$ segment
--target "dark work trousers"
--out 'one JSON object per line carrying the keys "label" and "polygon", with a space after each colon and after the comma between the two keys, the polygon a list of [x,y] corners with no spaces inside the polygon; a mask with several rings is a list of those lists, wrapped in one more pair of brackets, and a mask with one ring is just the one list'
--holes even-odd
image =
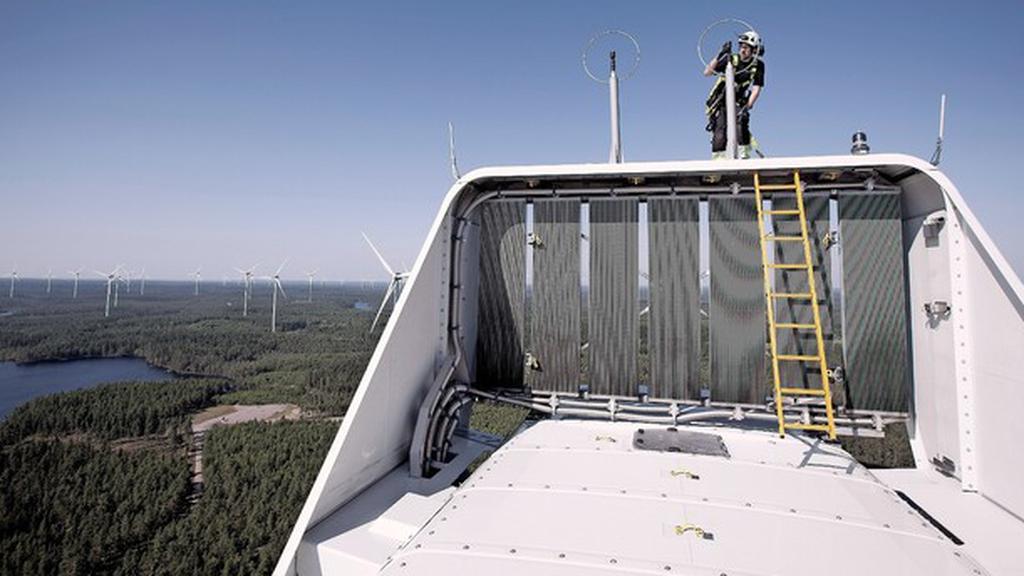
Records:
{"label": "dark work trousers", "polygon": [[[711,119],[712,133],[712,152],[721,152],[725,151],[727,142],[727,123],[725,109],[724,105],[718,108],[713,114]],[[739,116],[738,137],[738,145],[750,145],[751,135],[749,127],[749,114],[743,114]]]}

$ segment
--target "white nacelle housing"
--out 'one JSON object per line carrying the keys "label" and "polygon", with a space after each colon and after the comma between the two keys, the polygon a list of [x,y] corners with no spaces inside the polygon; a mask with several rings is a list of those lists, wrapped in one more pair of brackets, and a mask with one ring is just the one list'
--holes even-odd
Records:
{"label": "white nacelle housing", "polygon": [[[917,469],[877,472],[877,480],[912,497],[968,542],[975,559],[996,575],[1024,558],[1006,539],[1024,538],[1024,462],[1016,445],[1024,430],[1024,288],[946,175],[922,160],[903,154],[782,158],[739,161],[709,161],[507,167],[478,169],[460,178],[448,192],[284,550],[274,574],[295,574],[300,546],[308,532],[368,490],[383,490],[383,478],[399,492],[437,499],[436,504],[408,504],[409,511],[425,505],[424,519],[412,513],[411,525],[393,524],[406,542],[451,493],[441,480],[419,480],[405,470],[422,405],[453,375],[470,382],[474,362],[478,239],[457,217],[474,201],[512,181],[544,191],[561,182],[619,179],[627,186],[667,178],[733,174],[797,169],[806,172],[873,170],[901,188],[906,283],[909,300],[907,318],[911,395],[909,428]],[[976,545],[964,536],[987,532],[990,542]],[[944,320],[937,323],[926,305]],[[459,267],[459,277],[453,280],[452,267]],[[452,238],[460,233],[461,248]]]}

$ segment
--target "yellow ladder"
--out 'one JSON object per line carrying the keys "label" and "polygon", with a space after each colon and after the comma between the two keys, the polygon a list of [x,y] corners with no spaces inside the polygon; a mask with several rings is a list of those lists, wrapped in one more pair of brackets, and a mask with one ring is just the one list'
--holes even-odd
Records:
{"label": "yellow ladder", "polygon": [[[793,184],[761,184],[759,174],[755,172],[754,177],[761,254],[774,388],[774,395],[780,436],[784,437],[786,429],[809,430],[827,432],[830,439],[836,439],[836,431],[821,322],[803,196],[803,189],[798,171],[793,171]],[[802,396],[823,397],[828,424],[816,424],[812,422],[786,422],[783,409],[783,396],[798,397]],[[793,386],[784,386],[780,380],[779,361],[818,363],[821,376],[821,388],[801,388]],[[777,333],[778,329],[814,330],[817,348],[817,354],[779,354],[777,347]],[[813,311],[813,324],[789,323],[775,323],[774,303],[779,299],[808,300]],[[808,293],[781,293],[772,291],[770,272],[775,269],[782,269],[807,272],[808,278]],[[799,242],[803,244],[804,263],[773,263],[769,261],[768,246],[770,242]],[[795,216],[799,218],[801,232],[799,236],[781,236],[766,234],[764,219],[765,214],[775,216]],[[762,191],[795,192],[796,208],[764,210]]]}

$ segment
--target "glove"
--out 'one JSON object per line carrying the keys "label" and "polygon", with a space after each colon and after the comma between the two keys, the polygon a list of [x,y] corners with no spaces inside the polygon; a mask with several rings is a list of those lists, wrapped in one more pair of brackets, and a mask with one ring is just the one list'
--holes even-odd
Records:
{"label": "glove", "polygon": [[727,40],[723,45],[716,59],[716,60],[721,61],[728,58],[732,51],[732,42]]}

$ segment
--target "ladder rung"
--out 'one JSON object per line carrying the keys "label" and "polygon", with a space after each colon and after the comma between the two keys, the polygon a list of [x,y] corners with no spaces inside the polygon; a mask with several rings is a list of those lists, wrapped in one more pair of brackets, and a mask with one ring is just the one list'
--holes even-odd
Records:
{"label": "ladder rung", "polygon": [[775,298],[794,299],[805,299],[810,300],[812,297],[810,293],[770,293],[771,297]]}
{"label": "ladder rung", "polygon": [[820,357],[816,355],[793,355],[781,354],[776,356],[777,360],[792,361],[816,361],[820,360]]}
{"label": "ladder rung", "polygon": [[768,264],[768,268],[783,269],[808,269],[810,266],[807,264],[783,263],[781,264]]}
{"label": "ladder rung", "polygon": [[799,329],[814,329],[817,327],[813,324],[791,323],[776,323],[775,326],[778,330],[780,328]]}
{"label": "ladder rung", "polygon": [[796,190],[796,186],[793,184],[764,184],[759,186],[761,190]]}
{"label": "ladder rung", "polygon": [[780,388],[780,393],[784,395],[801,395],[824,396],[825,394],[824,389],[815,389],[793,388]]}
{"label": "ladder rung", "polygon": [[809,424],[794,422],[788,422],[784,423],[785,428],[790,428],[804,430],[809,430],[828,431],[829,429],[828,424]]}
{"label": "ladder rung", "polygon": [[771,210],[764,211],[764,213],[771,215],[799,215],[801,210],[795,209],[775,209]]}
{"label": "ladder rung", "polygon": [[763,237],[768,241],[789,242],[797,242],[803,240],[803,236],[783,236],[767,235]]}

